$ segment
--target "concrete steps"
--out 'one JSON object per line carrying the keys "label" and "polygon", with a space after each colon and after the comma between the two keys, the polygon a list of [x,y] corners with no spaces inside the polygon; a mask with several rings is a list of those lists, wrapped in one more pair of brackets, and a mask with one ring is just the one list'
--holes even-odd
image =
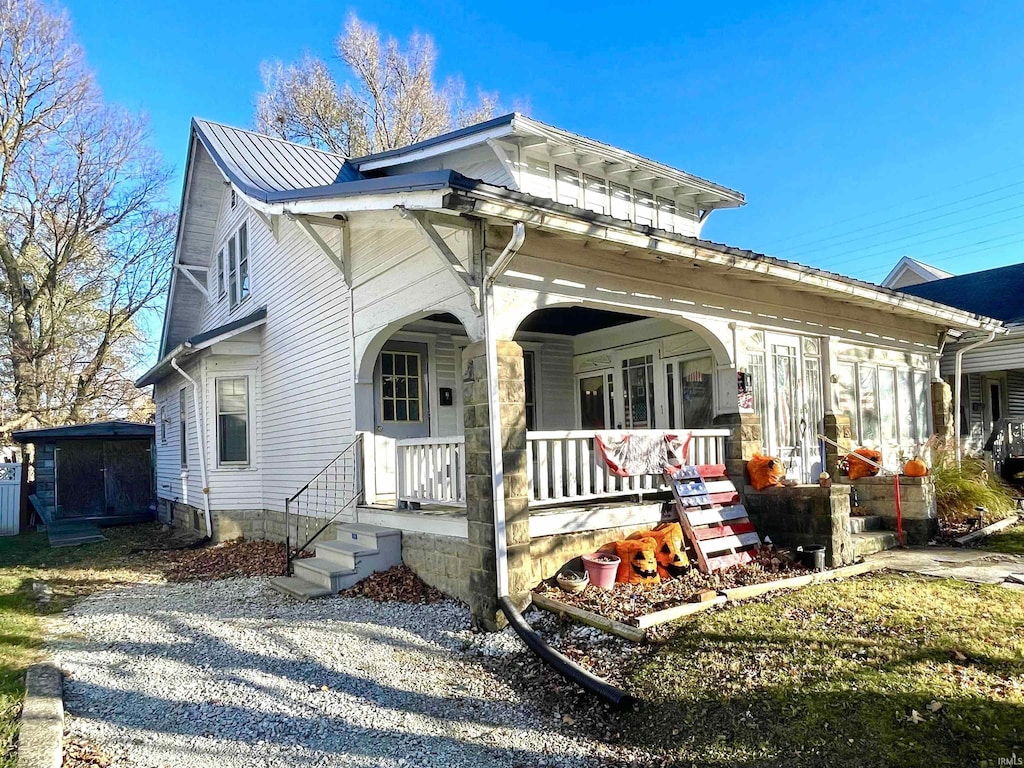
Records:
{"label": "concrete steps", "polygon": [[856,534],[873,531],[880,531],[884,529],[883,518],[878,515],[871,515],[869,516],[851,516],[849,519],[849,530],[851,534]]}
{"label": "concrete steps", "polygon": [[873,531],[867,531],[851,534],[857,556],[865,556],[886,550],[895,548],[898,543],[895,532],[889,531],[877,530]]}
{"label": "concrete steps", "polygon": [[303,600],[333,594],[348,588],[375,572],[386,570],[401,563],[401,532],[395,529],[352,523],[337,526],[337,540],[316,543],[314,557],[294,560],[292,564],[294,576],[271,579],[270,586],[280,593]]}

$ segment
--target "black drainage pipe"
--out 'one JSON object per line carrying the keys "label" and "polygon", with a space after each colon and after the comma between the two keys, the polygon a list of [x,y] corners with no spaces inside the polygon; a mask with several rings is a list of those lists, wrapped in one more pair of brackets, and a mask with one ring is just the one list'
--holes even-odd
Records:
{"label": "black drainage pipe", "polygon": [[499,597],[499,604],[509,623],[524,642],[537,656],[566,679],[595,694],[619,709],[634,709],[637,704],[636,699],[603,679],[594,675],[553,648],[529,625],[508,597]]}

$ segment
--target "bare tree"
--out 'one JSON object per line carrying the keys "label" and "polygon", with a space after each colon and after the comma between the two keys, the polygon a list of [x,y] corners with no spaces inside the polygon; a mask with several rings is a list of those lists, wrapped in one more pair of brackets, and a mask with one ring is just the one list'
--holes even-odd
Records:
{"label": "bare tree", "polygon": [[296,63],[264,62],[261,68],[265,91],[257,98],[256,121],[260,131],[352,156],[404,146],[492,116],[498,104],[496,95],[479,92],[476,103],[468,104],[462,79],[450,77],[439,89],[433,81],[437,54],[431,37],[413,33],[404,50],[393,36],[382,42],[378,29],[351,15],[336,42],[337,56],[352,75],[348,81],[338,82],[326,62],[308,54]]}
{"label": "bare tree", "polygon": [[0,0],[0,356],[0,383],[10,388],[7,399],[0,398],[0,434],[30,424],[60,424],[116,413],[110,398],[127,403],[135,397],[114,381],[127,382],[143,346],[138,326],[140,313],[153,306],[166,288],[174,228],[173,216],[158,206],[168,175],[148,145],[144,123],[123,111],[105,104],[70,29],[67,17],[38,0]]}

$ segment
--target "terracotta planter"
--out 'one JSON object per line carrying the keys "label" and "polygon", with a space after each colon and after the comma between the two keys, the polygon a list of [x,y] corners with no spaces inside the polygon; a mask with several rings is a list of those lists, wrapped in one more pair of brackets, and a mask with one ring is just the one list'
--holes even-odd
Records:
{"label": "terracotta planter", "polygon": [[616,556],[603,553],[582,554],[583,564],[589,578],[591,585],[610,591],[614,586],[620,559]]}

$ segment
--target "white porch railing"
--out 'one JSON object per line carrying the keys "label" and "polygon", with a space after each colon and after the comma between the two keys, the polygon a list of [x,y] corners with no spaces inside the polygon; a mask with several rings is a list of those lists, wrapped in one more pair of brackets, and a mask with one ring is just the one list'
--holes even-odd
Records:
{"label": "white porch railing", "polygon": [[396,463],[397,498],[400,503],[433,504],[452,506],[465,506],[466,494],[464,437],[459,436],[432,438],[401,439],[396,441],[397,458]]}
{"label": "white porch railing", "polygon": [[[590,430],[527,432],[527,459],[529,503],[531,508],[656,492],[667,489],[660,475],[621,477],[611,474],[596,453],[595,432]],[[396,440],[397,502],[408,504],[433,504],[447,506],[464,506],[466,502],[465,455],[463,436]],[[725,461],[725,440],[731,434],[728,429],[691,430],[687,460],[694,464],[719,464]],[[678,431],[652,430],[661,434]]]}
{"label": "white porch railing", "polygon": [[[597,453],[594,430],[576,430],[552,432],[527,432],[527,462],[530,507],[535,507],[654,492],[668,489],[661,475],[622,477],[611,474]],[[724,464],[726,438],[731,434],[728,429],[691,431],[687,459],[692,464]],[[649,430],[661,434],[679,433],[678,430]]]}

